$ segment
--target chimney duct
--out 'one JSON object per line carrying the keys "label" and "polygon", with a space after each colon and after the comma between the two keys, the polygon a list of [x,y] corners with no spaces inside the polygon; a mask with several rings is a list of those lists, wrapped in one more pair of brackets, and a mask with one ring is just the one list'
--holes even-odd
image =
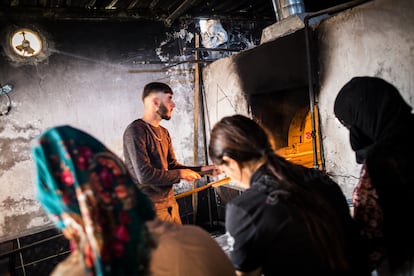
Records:
{"label": "chimney duct", "polygon": [[278,21],[280,21],[292,15],[297,14],[305,13],[305,9],[304,2],[303,0],[272,0],[272,2],[274,9],[277,22]]}

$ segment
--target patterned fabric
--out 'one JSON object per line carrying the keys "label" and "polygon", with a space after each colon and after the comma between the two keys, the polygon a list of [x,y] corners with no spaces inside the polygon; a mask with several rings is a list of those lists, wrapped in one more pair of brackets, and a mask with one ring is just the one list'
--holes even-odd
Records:
{"label": "patterned fabric", "polygon": [[61,229],[76,247],[82,253],[86,275],[142,275],[146,270],[149,258],[147,235],[147,229],[144,223],[154,218],[154,213],[151,201],[141,193],[132,181],[122,161],[101,143],[86,133],[69,126],[61,126],[47,130],[34,140],[32,151],[36,167],[37,177],[37,191],[36,196],[56,226]]}
{"label": "patterned fabric", "polygon": [[366,168],[365,163],[362,167],[359,181],[353,192],[354,219],[359,225],[361,234],[368,243],[370,268],[375,269],[380,263],[384,255],[384,243],[383,220],[383,215],[381,207],[378,201],[378,195],[376,189],[372,186],[370,177]]}

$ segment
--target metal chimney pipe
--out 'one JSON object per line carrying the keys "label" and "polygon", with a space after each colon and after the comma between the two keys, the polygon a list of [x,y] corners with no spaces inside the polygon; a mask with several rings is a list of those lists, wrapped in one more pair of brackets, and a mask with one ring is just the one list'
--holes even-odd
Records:
{"label": "metal chimney pipe", "polygon": [[304,2],[303,0],[272,0],[272,3],[274,8],[277,21],[280,21],[292,15],[297,14],[305,13],[305,9]]}
{"label": "metal chimney pipe", "polygon": [[279,6],[279,1],[277,0],[272,0],[272,2],[275,14],[276,21],[278,22],[280,21],[279,14],[280,7]]}

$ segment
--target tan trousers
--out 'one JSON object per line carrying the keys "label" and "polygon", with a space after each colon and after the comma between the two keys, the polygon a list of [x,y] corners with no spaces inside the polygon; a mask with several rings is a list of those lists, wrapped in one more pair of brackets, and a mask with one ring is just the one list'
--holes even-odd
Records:
{"label": "tan trousers", "polygon": [[179,206],[175,198],[173,190],[171,190],[167,197],[163,199],[158,199],[152,198],[156,215],[160,220],[172,222],[178,224],[182,224],[182,223],[179,212]]}

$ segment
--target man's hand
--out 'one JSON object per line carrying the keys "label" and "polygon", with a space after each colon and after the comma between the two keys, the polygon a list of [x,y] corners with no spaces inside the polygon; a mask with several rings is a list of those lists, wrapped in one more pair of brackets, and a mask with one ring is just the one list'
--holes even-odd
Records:
{"label": "man's hand", "polygon": [[200,175],[205,175],[216,176],[220,174],[221,172],[217,166],[213,165],[206,165],[201,167]]}
{"label": "man's hand", "polygon": [[197,180],[201,178],[200,174],[192,170],[188,169],[180,169],[180,178],[186,181],[193,182],[191,181]]}

